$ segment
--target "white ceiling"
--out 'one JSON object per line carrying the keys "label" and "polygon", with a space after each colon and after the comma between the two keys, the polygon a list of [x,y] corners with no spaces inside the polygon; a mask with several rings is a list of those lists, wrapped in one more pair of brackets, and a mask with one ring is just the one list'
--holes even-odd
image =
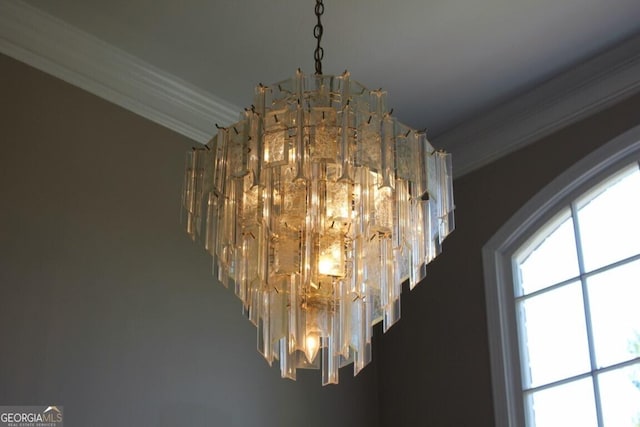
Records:
{"label": "white ceiling", "polygon": [[[338,74],[347,68],[355,79],[372,88],[382,87],[389,92],[389,103],[401,121],[417,128],[427,128],[433,137],[525,91],[640,32],[640,0],[431,0],[382,1],[378,0],[326,0],[323,20],[325,59],[322,64],[326,74]],[[29,4],[70,24],[236,106],[250,106],[254,86],[259,82],[271,83],[290,76],[299,67],[313,73],[313,0],[181,0],[54,0],[29,0]]]}

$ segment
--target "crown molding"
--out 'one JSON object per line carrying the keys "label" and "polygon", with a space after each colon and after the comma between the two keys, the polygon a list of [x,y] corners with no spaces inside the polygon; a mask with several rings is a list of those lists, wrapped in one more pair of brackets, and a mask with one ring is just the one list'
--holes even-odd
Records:
{"label": "crown molding", "polygon": [[[0,52],[19,60],[112,102],[201,143],[206,142],[215,131],[214,123],[225,125],[235,122],[242,109],[153,66],[95,37],[20,1],[0,0]],[[525,93],[444,133],[433,140],[434,145],[453,153],[455,177],[464,175],[525,146],[553,132],[618,102],[640,91],[640,35],[629,39],[616,47],[569,70]]]}
{"label": "crown molding", "polygon": [[22,2],[0,0],[0,52],[5,54],[116,104],[201,143],[207,142],[215,130],[215,123],[226,125],[237,121],[239,108],[217,97],[183,81],[101,40],[31,6]]}
{"label": "crown molding", "polygon": [[640,35],[636,35],[613,48],[580,64],[573,68],[475,118],[463,123],[433,140],[435,145],[452,153],[455,177],[460,177],[567,126],[640,92]]}

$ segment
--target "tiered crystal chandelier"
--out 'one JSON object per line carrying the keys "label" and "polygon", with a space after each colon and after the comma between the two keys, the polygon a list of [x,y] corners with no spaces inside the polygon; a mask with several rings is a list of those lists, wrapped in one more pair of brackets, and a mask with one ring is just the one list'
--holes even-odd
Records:
{"label": "tiered crystal chandelier", "polygon": [[254,104],[243,112],[240,121],[219,131],[207,145],[187,153],[183,201],[187,233],[194,239],[199,239],[214,258],[214,275],[226,286],[233,286],[243,305],[243,312],[258,328],[258,349],[269,364],[278,359],[282,376],[295,380],[297,368],[322,368],[322,384],[338,383],[339,367],[354,362],[354,376],[370,361],[373,326],[382,320],[384,332],[400,318],[400,292],[404,281],[412,288],[425,277],[427,264],[440,252],[442,240],[454,229],[451,162],[450,155],[433,149],[425,134],[399,123],[385,107],[386,92],[371,90],[350,79],[348,71],[341,75],[323,75],[321,70],[322,0],[316,0],[316,75],[305,75],[298,70],[294,78],[256,89]]}

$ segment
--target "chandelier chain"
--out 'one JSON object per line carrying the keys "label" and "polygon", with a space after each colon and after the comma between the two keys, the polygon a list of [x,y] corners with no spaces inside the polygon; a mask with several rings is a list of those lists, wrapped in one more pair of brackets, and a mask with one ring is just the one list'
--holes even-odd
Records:
{"label": "chandelier chain", "polygon": [[322,75],[322,60],[324,55],[324,51],[320,44],[322,39],[323,31],[323,27],[321,21],[321,17],[324,11],[324,5],[322,0],[316,0],[315,10],[315,14],[317,18],[317,22],[313,29],[313,33],[315,38],[317,42],[316,47],[314,52],[315,68],[315,75]]}
{"label": "chandelier chain", "polygon": [[411,289],[425,278],[428,263],[440,253],[443,239],[454,229],[451,156],[432,147],[424,133],[399,123],[386,108],[386,91],[372,90],[350,80],[350,74],[324,75],[322,70],[323,0],[315,0],[315,74],[306,75],[299,69],[291,79],[255,89],[254,104],[243,111],[240,121],[223,128],[216,124],[219,133],[204,146],[187,152],[182,202],[186,229],[191,240],[199,240],[214,258],[216,277],[225,287],[234,286],[250,321],[258,326],[258,349],[270,365],[277,358],[282,377],[295,380],[297,368],[322,368],[322,385],[338,383],[340,366],[346,361],[354,361],[354,375],[370,362],[374,325],[382,321],[383,332],[400,319],[400,293],[407,280]]}

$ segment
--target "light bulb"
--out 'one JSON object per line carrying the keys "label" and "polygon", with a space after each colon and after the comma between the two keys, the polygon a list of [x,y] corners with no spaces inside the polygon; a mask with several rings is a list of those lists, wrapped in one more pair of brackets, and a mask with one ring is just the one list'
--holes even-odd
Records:
{"label": "light bulb", "polygon": [[318,265],[318,272],[321,274],[327,275],[331,275],[333,271],[334,263],[333,259],[329,256],[321,256]]}
{"label": "light bulb", "polygon": [[309,363],[312,363],[316,356],[320,346],[320,340],[318,334],[314,333],[310,333],[306,335],[305,342],[305,348],[304,352],[307,359]]}
{"label": "light bulb", "polygon": [[332,232],[328,232],[320,239],[320,252],[317,265],[319,274],[328,276],[341,277],[345,275],[344,266],[344,237],[339,230],[332,230]]}

